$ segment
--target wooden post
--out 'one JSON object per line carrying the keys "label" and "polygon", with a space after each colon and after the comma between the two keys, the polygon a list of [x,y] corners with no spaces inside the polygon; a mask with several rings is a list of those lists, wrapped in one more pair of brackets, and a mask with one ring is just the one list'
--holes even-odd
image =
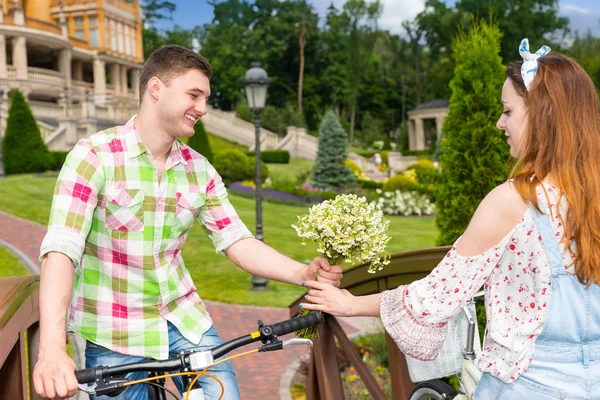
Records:
{"label": "wooden post", "polygon": [[391,336],[386,331],[386,338],[388,353],[388,358],[389,370],[391,378],[392,388],[392,398],[397,399],[408,399],[414,386],[410,378],[406,361],[404,354],[399,350]]}
{"label": "wooden post", "polygon": [[343,391],[337,358],[337,351],[334,336],[330,326],[331,326],[330,316],[325,315],[325,321],[319,326],[319,339],[313,348],[313,352],[317,375],[319,395],[321,400],[336,399],[343,399]]}

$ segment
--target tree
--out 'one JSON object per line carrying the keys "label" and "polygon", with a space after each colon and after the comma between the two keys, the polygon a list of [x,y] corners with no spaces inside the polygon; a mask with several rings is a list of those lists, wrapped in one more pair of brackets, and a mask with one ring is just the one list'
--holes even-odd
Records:
{"label": "tree", "polygon": [[456,8],[459,12],[468,13],[473,16],[481,18],[492,19],[496,21],[503,35],[501,41],[501,55],[504,63],[519,59],[518,48],[522,39],[527,37],[536,50],[549,39],[549,35],[558,36],[559,40],[564,38],[569,31],[568,25],[569,19],[565,17],[559,17],[559,0],[515,0],[495,1],[461,0],[456,3]]}
{"label": "tree", "polygon": [[3,151],[5,170],[7,174],[15,174],[41,172],[52,168],[53,164],[53,160],[41,136],[40,130],[28,104],[23,95],[20,91],[13,91],[11,97],[11,104],[8,113],[8,117],[5,135],[3,141]]}
{"label": "tree", "polygon": [[213,162],[213,152],[204,125],[201,119],[195,123],[194,129],[195,133],[188,141],[188,145],[202,155],[211,163]]}
{"label": "tree", "polygon": [[318,188],[329,189],[342,189],[348,184],[355,180],[352,170],[343,164],[347,157],[348,136],[337,119],[333,111],[330,110],[326,112],[319,129],[319,144],[317,158],[313,167],[313,186]]}
{"label": "tree", "polygon": [[437,240],[438,245],[452,244],[465,230],[476,208],[483,198],[496,186],[505,181],[507,171],[508,147],[504,141],[504,135],[494,126],[502,111],[500,99],[502,86],[504,81],[504,68],[499,54],[501,34],[497,25],[488,23],[482,20],[473,24],[468,35],[461,32],[453,44],[453,52],[456,64],[454,77],[450,83],[452,94],[450,100],[449,113],[445,120],[443,130],[445,137],[442,142],[441,164],[442,168],[442,181],[439,185],[436,197],[436,205],[438,212],[436,223],[440,234]]}

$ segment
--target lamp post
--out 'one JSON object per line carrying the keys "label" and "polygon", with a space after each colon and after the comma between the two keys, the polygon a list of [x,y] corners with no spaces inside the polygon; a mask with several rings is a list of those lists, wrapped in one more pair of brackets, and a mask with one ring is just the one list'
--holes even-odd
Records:
{"label": "lamp post", "polygon": [[4,178],[5,176],[4,164],[3,157],[3,142],[4,136],[2,133],[2,102],[4,94],[4,89],[0,88],[0,178]]}
{"label": "lamp post", "polygon": [[[260,67],[260,63],[253,62],[252,67],[245,73],[244,80],[245,91],[249,107],[254,112],[255,122],[255,154],[256,158],[255,169],[255,180],[256,188],[255,192],[256,198],[256,239],[264,241],[262,219],[262,187],[261,164],[260,141],[260,112],[265,108],[267,89],[269,81],[267,73]],[[263,291],[267,290],[268,279],[252,275],[252,291]]]}

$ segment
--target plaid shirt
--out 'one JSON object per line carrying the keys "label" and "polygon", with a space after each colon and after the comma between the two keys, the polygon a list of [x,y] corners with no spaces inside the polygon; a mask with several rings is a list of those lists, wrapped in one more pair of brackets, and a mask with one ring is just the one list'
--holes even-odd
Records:
{"label": "plaid shirt", "polygon": [[167,320],[173,323],[189,341],[199,343],[201,337],[213,324],[198,294],[181,256],[181,249],[194,219],[198,218],[215,245],[217,252],[222,252],[238,240],[252,236],[231,205],[220,176],[206,159],[192,149],[178,141],[174,142],[161,180],[151,160],[151,155],[136,132],[133,117],[127,124],[100,132],[78,142],[67,158],[56,183],[47,234],[42,243],[40,261],[49,251],[62,252],[74,262],[76,273],[69,315],[68,330],[79,334],[85,339],[120,353],[160,359],[167,358],[169,349]]}

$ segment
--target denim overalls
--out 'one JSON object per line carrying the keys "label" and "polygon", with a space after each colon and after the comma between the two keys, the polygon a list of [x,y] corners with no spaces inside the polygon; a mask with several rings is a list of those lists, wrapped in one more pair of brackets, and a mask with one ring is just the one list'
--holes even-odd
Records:
{"label": "denim overalls", "polygon": [[588,287],[580,283],[575,275],[569,273],[564,267],[562,261],[562,253],[549,218],[531,207],[539,231],[552,269],[552,289],[549,307],[544,327],[536,341],[532,360],[527,370],[514,383],[506,384],[486,373],[484,373],[473,398],[479,400],[502,400],[589,399],[600,400],[600,286],[594,283]]}

